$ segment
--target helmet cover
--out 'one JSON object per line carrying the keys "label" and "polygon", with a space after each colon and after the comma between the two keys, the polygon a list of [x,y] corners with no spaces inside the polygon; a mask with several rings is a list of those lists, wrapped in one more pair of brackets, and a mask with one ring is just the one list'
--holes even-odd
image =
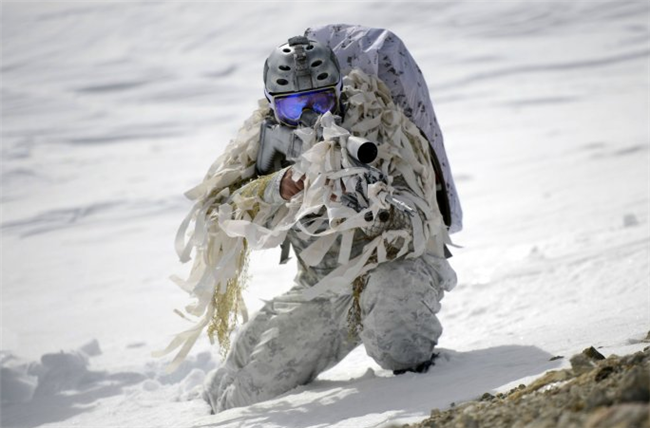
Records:
{"label": "helmet cover", "polygon": [[275,48],[265,62],[264,73],[265,92],[270,96],[281,94],[300,92],[339,85],[341,81],[341,75],[338,61],[332,50],[327,46],[317,41],[309,39],[303,36],[297,36],[289,39],[287,43]]}

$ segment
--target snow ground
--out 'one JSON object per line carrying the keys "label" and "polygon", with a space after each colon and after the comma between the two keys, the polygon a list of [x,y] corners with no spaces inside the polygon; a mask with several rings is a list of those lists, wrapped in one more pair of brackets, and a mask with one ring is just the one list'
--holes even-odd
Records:
{"label": "snow ground", "polygon": [[[568,362],[549,358],[571,355],[593,344],[605,354],[634,352],[650,327],[650,254],[649,7],[647,2],[568,2],[351,3],[327,5],[296,3],[2,3],[2,192],[1,196],[2,266],[2,427],[198,427],[369,427],[424,418],[431,410],[523,382]],[[311,25],[344,22],[389,28],[403,39],[425,74],[443,131],[465,213],[465,230],[452,237],[460,246],[452,260],[460,285],[443,299],[441,357],[430,374],[394,376],[376,365],[361,348],[313,382],[270,401],[212,416],[197,392],[205,372],[219,363],[218,353],[205,339],[198,343],[187,362],[175,374],[165,374],[165,361],[149,356],[188,324],[171,312],[188,301],[167,276],[184,272],[173,252],[174,231],[190,206],[181,194],[199,181],[262,95],[261,65],[273,46]],[[290,286],[294,268],[276,266],[277,250],[255,254],[247,301],[252,311]]]}

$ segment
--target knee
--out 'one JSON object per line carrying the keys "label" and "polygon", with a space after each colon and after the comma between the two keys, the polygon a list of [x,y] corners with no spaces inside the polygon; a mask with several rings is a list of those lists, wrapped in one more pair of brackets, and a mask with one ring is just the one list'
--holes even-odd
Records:
{"label": "knee", "polygon": [[421,258],[389,263],[380,266],[371,274],[360,299],[363,329],[360,335],[368,354],[383,368],[393,370],[409,369],[430,359],[442,331],[442,327],[435,314],[440,310],[440,301],[443,293],[431,271],[431,266]]}
{"label": "knee", "polygon": [[387,263],[379,266],[370,274],[366,285],[359,300],[364,326],[370,326],[378,331],[383,331],[390,335],[404,331],[415,330],[425,335],[436,332],[434,325],[440,325],[435,315],[440,309],[440,301],[445,293],[439,286],[431,266],[426,263],[422,258]]}
{"label": "knee", "polygon": [[405,324],[403,320],[391,320],[389,324],[379,325],[375,323],[365,323],[360,335],[366,349],[367,354],[377,362],[382,368],[390,370],[403,370],[410,369],[430,360],[442,331],[442,327],[436,316],[427,317],[427,324],[413,325]]}

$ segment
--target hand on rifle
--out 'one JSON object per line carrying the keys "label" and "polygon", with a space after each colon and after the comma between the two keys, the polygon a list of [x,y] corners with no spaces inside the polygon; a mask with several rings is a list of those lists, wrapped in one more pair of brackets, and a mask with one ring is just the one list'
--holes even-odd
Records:
{"label": "hand on rifle", "polygon": [[289,200],[298,193],[304,189],[304,182],[305,176],[303,175],[298,181],[294,181],[292,177],[292,168],[289,168],[285,173],[281,180],[280,187],[280,194],[283,199]]}

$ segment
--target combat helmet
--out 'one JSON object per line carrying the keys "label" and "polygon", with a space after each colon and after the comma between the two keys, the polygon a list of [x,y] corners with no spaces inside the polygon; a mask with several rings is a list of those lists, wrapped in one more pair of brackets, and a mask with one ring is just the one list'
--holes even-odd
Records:
{"label": "combat helmet", "polygon": [[288,42],[275,48],[267,59],[264,66],[264,74],[265,94],[271,105],[277,121],[289,126],[297,126],[304,111],[314,112],[318,115],[330,111],[336,112],[339,107],[340,92],[342,81],[339,63],[333,51],[327,46],[319,42],[303,36],[289,38]]}

